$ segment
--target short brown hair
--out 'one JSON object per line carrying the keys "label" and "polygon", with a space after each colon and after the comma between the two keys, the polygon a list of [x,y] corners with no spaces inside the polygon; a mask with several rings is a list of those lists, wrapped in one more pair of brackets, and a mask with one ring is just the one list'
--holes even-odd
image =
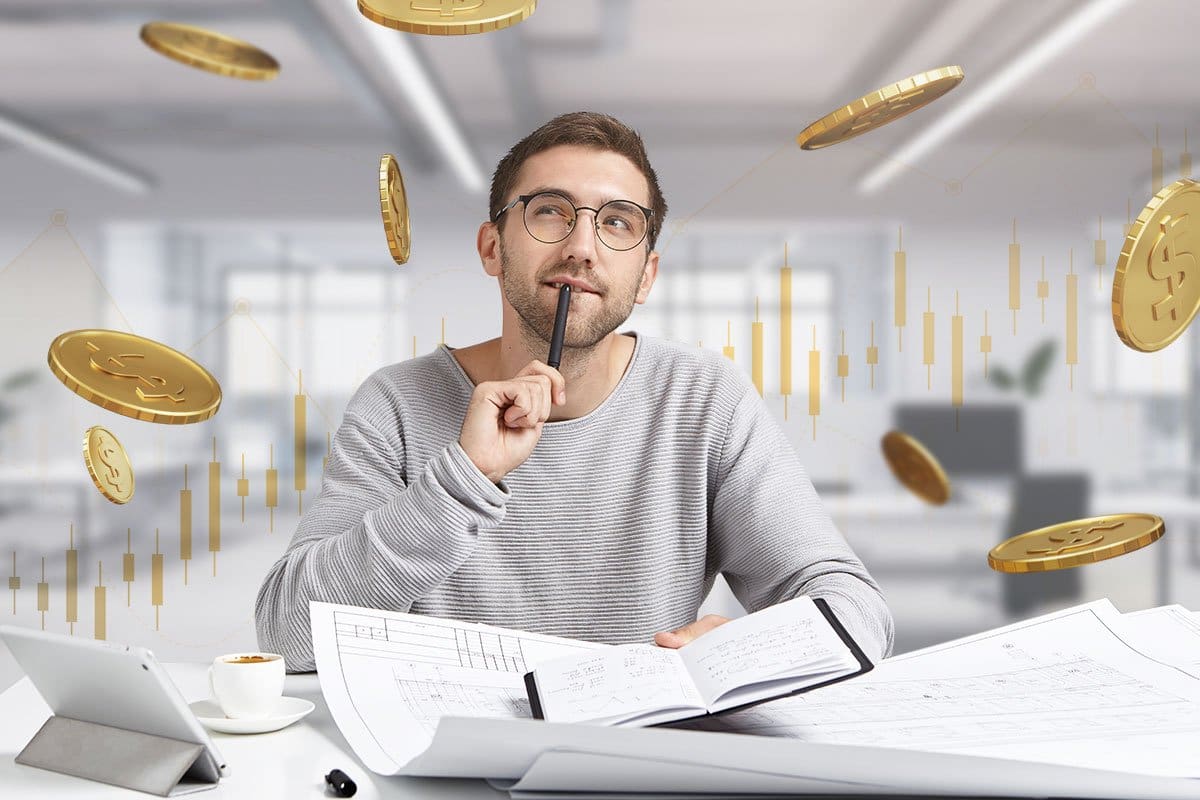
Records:
{"label": "short brown hair", "polygon": [[604,114],[581,111],[559,115],[532,132],[512,147],[498,164],[492,179],[489,203],[489,219],[495,220],[505,204],[504,199],[512,190],[521,167],[528,158],[541,152],[560,145],[576,145],[614,152],[628,158],[646,178],[649,190],[651,217],[647,234],[649,249],[653,249],[667,213],[667,204],[658,183],[656,174],[647,157],[643,141],[637,132],[615,118]]}

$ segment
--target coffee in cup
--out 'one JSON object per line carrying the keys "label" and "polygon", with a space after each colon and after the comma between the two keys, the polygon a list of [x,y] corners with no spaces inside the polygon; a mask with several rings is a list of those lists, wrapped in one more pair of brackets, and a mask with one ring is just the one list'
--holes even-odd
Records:
{"label": "coffee in cup", "polygon": [[260,719],[270,716],[276,707],[283,691],[285,672],[284,658],[280,654],[257,652],[225,654],[216,658],[209,670],[209,681],[212,695],[226,716],[233,719]]}

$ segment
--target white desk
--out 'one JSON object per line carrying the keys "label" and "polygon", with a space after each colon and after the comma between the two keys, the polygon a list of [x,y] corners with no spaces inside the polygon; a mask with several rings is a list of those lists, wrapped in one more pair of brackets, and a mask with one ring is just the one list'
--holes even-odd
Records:
{"label": "white desk", "polygon": [[[483,780],[381,777],[367,771],[352,753],[329,715],[314,674],[287,677],[285,694],[311,699],[318,707],[307,718],[280,732],[252,736],[212,735],[231,772],[216,788],[193,795],[199,798],[252,798],[256,800],[329,798],[322,776],[335,767],[347,772],[358,785],[357,799],[392,798],[508,800],[508,794],[493,789]],[[14,758],[51,713],[27,679],[23,679],[0,695],[0,796],[7,798],[83,798],[101,800],[153,797],[145,794],[16,764]],[[167,669],[188,701],[206,696],[206,665],[168,663]],[[732,757],[761,771],[767,765],[754,763],[753,753],[760,745],[749,737],[733,737],[736,749]],[[1137,797],[1195,798],[1192,782],[1184,780],[1182,785],[1156,796],[1148,785]],[[902,761],[929,776],[940,769],[921,760],[940,756],[915,752],[903,754]],[[805,795],[811,800],[878,800],[895,795]],[[1132,775],[1133,784],[1140,787],[1150,781],[1171,780]],[[778,748],[783,741],[767,738],[760,746]],[[741,793],[709,796],[708,800],[748,796]],[[610,767],[617,776],[625,765],[615,760]],[[966,795],[940,796],[941,800],[966,800]],[[1044,769],[1033,764],[1022,766],[1022,771]],[[990,773],[990,780],[1002,782],[1003,778]],[[704,766],[690,765],[687,770],[703,770]],[[1005,776],[1010,768],[1002,764]],[[626,798],[649,796],[630,794]]]}
{"label": "white desk", "polygon": [[[199,798],[255,798],[259,800],[297,800],[326,797],[324,775],[334,768],[344,770],[359,787],[355,798],[466,798],[507,799],[508,794],[492,789],[485,781],[384,777],[369,772],[355,757],[327,711],[315,674],[287,676],[285,694],[313,700],[317,708],[307,717],[280,732],[241,736],[212,733],[213,740],[228,764],[229,774],[215,789],[195,794]],[[50,715],[50,710],[26,677],[0,695],[0,794],[7,798],[86,798],[90,800],[147,798],[152,796],[14,763],[15,757]],[[166,668],[188,702],[207,697],[206,664],[166,664]]]}
{"label": "white desk", "polygon": [[[986,552],[1006,536],[1001,527],[1008,514],[1010,498],[1004,491],[971,488],[962,502],[936,507],[923,503],[910,494],[898,489],[889,492],[853,493],[822,498],[825,507],[872,570],[886,577],[908,573],[917,581],[962,573],[962,564],[951,559],[934,557],[939,547],[943,556],[968,554],[972,564],[983,564]],[[1168,533],[1162,542],[1155,543],[1156,576],[1155,603],[1161,606],[1173,601],[1171,576],[1173,564],[1200,568],[1200,500],[1179,493],[1094,491],[1090,498],[1090,514],[1096,516],[1119,513],[1152,513],[1164,518]],[[914,525],[928,526],[919,537],[913,537]]]}

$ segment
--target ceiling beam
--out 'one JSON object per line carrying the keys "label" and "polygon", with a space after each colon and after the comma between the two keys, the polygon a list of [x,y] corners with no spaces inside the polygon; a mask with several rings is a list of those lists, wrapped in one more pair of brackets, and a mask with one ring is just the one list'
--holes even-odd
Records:
{"label": "ceiling beam", "polygon": [[30,2],[6,2],[0,5],[0,20],[13,23],[146,22],[164,19],[186,19],[193,22],[217,22],[233,20],[262,19],[268,15],[264,6],[242,2],[225,2],[201,0],[190,4],[136,2],[117,0],[113,2],[98,2],[94,0],[77,0],[77,2],[48,4],[34,0]]}
{"label": "ceiling beam", "polygon": [[396,111],[395,103],[380,90],[369,72],[356,60],[348,46],[331,30],[329,24],[308,0],[270,0],[248,3],[243,0],[197,0],[189,3],[80,0],[75,2],[47,4],[38,0],[0,3],[0,21],[10,23],[62,24],[75,23],[141,23],[163,19],[218,26],[224,22],[282,20],[293,27],[329,68],[340,85],[370,121],[392,132],[404,145],[402,156],[406,167],[428,174],[438,163],[433,146],[421,136],[420,128]]}
{"label": "ceiling beam", "polygon": [[953,104],[941,104],[942,113],[930,118],[925,126],[870,170],[858,181],[857,188],[862,195],[876,193],[903,171],[909,169],[928,153],[935,150],[979,116],[992,108],[1016,88],[1035,74],[1038,68],[1069,49],[1096,27],[1122,9],[1130,0],[1084,0],[1042,30],[1041,34],[1023,43],[1020,50],[995,67],[964,93],[961,89]]}
{"label": "ceiling beam", "polygon": [[54,132],[0,109],[0,138],[11,141],[58,163],[128,192],[142,194],[148,192],[155,183],[149,175],[119,163],[108,157],[100,155]]}
{"label": "ceiling beam", "polygon": [[[437,163],[446,165],[469,194],[486,192],[487,181],[465,127],[457,115],[447,91],[421,49],[420,42],[427,37],[402,32],[374,23],[358,12],[351,0],[319,0],[319,7],[328,26],[336,31],[350,53],[359,59],[360,68],[374,81],[391,108],[421,133],[409,141],[423,143],[437,155]],[[291,0],[275,0],[283,4]]]}
{"label": "ceiling beam", "polygon": [[339,83],[357,102],[362,109],[371,119],[387,128],[404,146],[401,156],[405,169],[413,168],[424,173],[432,172],[438,164],[433,147],[409,118],[400,114],[395,102],[380,89],[373,74],[358,60],[345,40],[333,31],[329,22],[310,0],[271,0],[272,5],[279,15],[292,24],[305,41],[318,53]]}
{"label": "ceiling beam", "polygon": [[556,35],[552,38],[541,38],[529,33],[524,36],[531,49],[541,53],[563,57],[595,57],[622,53],[628,48],[633,28],[632,0],[596,0],[598,21],[595,31],[586,35]]}
{"label": "ceiling beam", "polygon": [[545,122],[545,112],[538,97],[536,80],[532,68],[529,55],[529,48],[522,35],[520,26],[512,26],[505,29],[494,31],[489,34],[500,68],[500,73],[505,83],[518,131],[531,132]]}
{"label": "ceiling beam", "polygon": [[[934,26],[947,10],[951,0],[918,0],[906,6],[894,24],[882,26],[883,35],[866,48],[866,55],[860,59],[850,72],[821,105],[817,113],[823,115],[887,84],[897,82],[908,75],[891,75],[891,69],[909,53],[927,29]],[[931,64],[921,69],[933,69],[944,64]]]}

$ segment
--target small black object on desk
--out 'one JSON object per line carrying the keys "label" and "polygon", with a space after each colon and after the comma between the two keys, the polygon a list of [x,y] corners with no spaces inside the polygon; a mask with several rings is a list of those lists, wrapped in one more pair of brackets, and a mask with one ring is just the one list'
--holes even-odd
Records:
{"label": "small black object on desk", "polygon": [[339,797],[351,797],[356,793],[357,787],[354,781],[349,778],[345,773],[337,769],[333,769],[325,777],[326,783],[333,788],[334,793]]}

